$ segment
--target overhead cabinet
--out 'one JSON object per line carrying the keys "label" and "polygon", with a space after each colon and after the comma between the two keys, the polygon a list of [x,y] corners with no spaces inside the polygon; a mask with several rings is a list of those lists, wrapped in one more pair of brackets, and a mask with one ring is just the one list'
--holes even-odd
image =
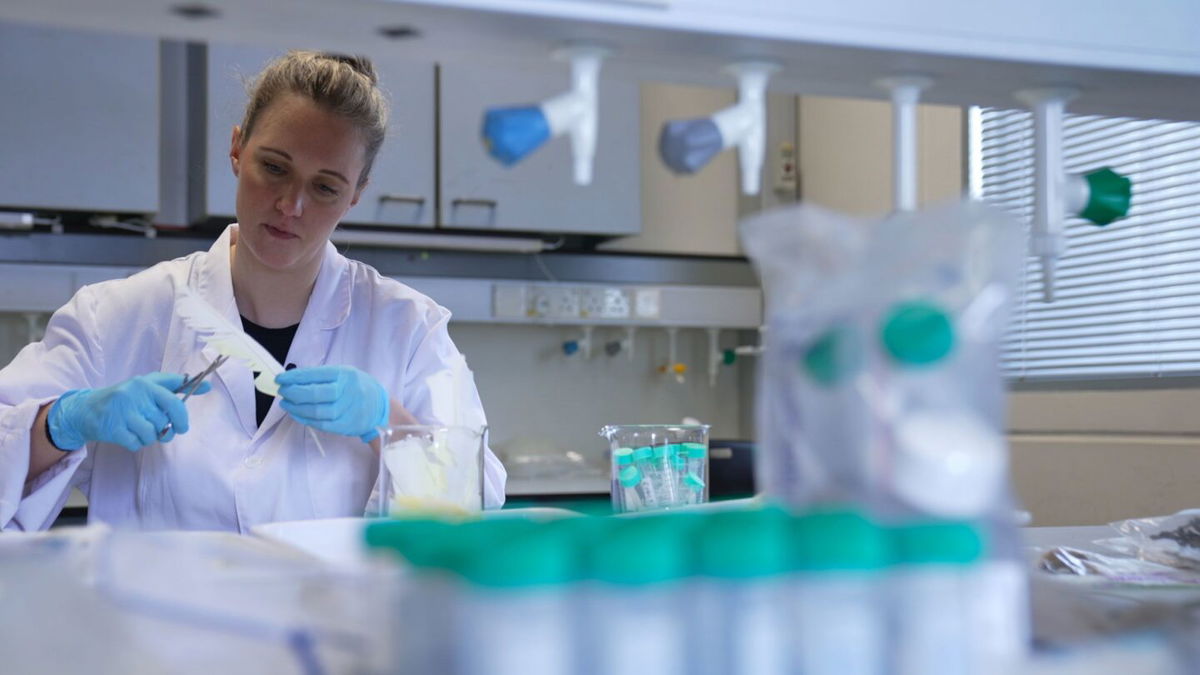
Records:
{"label": "overhead cabinet", "polygon": [[505,167],[487,155],[481,139],[481,120],[488,107],[535,103],[569,89],[568,65],[549,62],[542,68],[502,69],[481,64],[443,66],[440,73],[441,161],[440,165],[442,222],[445,227],[617,235],[638,233],[641,228],[639,126],[639,88],[636,82],[605,78],[602,69],[599,82],[597,144],[591,185],[581,186],[574,184],[571,145],[567,137],[552,139],[514,166]]}
{"label": "overhead cabinet", "polygon": [[[435,67],[377,60],[375,66],[393,107],[389,132],[359,204],[342,220],[349,224],[604,234],[628,234],[640,231],[638,107],[637,83],[601,81],[599,136],[593,185],[573,185],[570,145],[565,138],[553,140],[514,167],[505,168],[486,155],[480,135],[482,114],[488,106],[539,101],[568,88],[567,64],[548,64],[544,70],[499,70],[482,65],[441,69],[439,100]],[[207,51],[206,214],[234,219],[236,184],[228,159],[232,126],[241,123],[249,80],[278,52],[268,49],[212,44]],[[436,204],[436,181],[440,180],[440,204]]]}
{"label": "overhead cabinet", "polygon": [[159,209],[159,135],[158,40],[151,38],[0,23],[0,82],[3,86],[4,105],[0,105],[0,208],[121,213],[153,213]]}

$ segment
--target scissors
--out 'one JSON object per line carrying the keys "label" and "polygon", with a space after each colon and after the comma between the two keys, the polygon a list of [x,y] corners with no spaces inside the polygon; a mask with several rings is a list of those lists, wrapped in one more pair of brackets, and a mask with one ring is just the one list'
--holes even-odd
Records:
{"label": "scissors", "polygon": [[[203,370],[194,377],[187,377],[186,372],[184,381],[175,391],[176,394],[183,393],[182,402],[186,403],[188,399],[199,387],[203,381],[229,358],[227,355],[220,355]],[[161,429],[158,435],[158,439],[161,440],[168,434],[173,427],[172,423],[168,422],[166,426]]]}

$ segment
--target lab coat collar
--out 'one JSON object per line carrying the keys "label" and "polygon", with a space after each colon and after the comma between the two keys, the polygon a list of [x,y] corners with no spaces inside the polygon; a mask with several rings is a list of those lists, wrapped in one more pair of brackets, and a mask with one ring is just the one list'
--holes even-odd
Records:
{"label": "lab coat collar", "polygon": [[[343,323],[350,314],[352,290],[351,268],[347,259],[338,252],[332,243],[326,242],[321,266],[311,295],[301,322],[302,327],[308,322],[324,329],[334,329]],[[233,295],[230,250],[238,225],[234,223],[228,226],[214,243],[204,260],[195,290],[228,318],[240,326],[240,318]]]}
{"label": "lab coat collar", "polygon": [[347,259],[338,252],[333,244],[326,241],[322,263],[301,324],[310,319],[326,330],[338,328],[350,315],[352,291],[351,268]]}
{"label": "lab coat collar", "polygon": [[[334,246],[327,241],[321,267],[311,295],[289,352],[287,362],[302,366],[320,365],[326,361],[334,330],[346,320],[350,312],[352,289],[352,269],[347,259],[336,251]],[[237,223],[226,228],[201,260],[192,281],[195,290],[229,321],[240,328],[241,319],[233,293],[230,253],[230,248],[237,231]],[[230,362],[217,369],[216,378],[225,387],[234,403],[241,424],[249,436],[261,436],[285,416],[279,405],[273,405],[260,426],[256,424],[256,405],[252,380],[247,373],[238,373],[247,369],[242,363]],[[218,353],[206,345],[202,351],[208,361],[215,359]]]}

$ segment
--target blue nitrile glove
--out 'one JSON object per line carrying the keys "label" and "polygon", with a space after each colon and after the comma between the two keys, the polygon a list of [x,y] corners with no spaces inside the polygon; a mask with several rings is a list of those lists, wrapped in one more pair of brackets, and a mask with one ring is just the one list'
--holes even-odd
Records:
{"label": "blue nitrile glove", "polygon": [[[132,378],[107,388],[74,390],[64,393],[51,407],[47,417],[50,439],[55,446],[64,450],[77,450],[90,440],[118,444],[131,451],[159,441],[158,434],[169,422],[173,427],[160,441],[165,443],[188,430],[188,414],[185,406],[175,392],[186,379],[184,375],[158,372]],[[210,385],[206,380],[194,391],[195,396],[209,391]]]}
{"label": "blue nitrile glove", "polygon": [[365,442],[369,442],[378,436],[377,428],[386,424],[389,414],[389,397],[383,386],[369,374],[350,366],[317,366],[286,371],[277,376],[281,407],[299,422],[323,431],[361,438]]}

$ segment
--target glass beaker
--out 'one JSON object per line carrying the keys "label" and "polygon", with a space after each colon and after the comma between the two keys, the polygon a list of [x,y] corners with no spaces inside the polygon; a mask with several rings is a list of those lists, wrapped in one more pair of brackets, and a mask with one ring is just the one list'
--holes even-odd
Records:
{"label": "glass beaker", "polygon": [[486,442],[486,427],[443,426],[437,425],[402,425],[380,428],[379,503],[378,515],[391,516],[403,513],[424,512],[463,514],[477,513],[483,509],[483,465]]}
{"label": "glass beaker", "polygon": [[618,512],[625,512],[677,507],[707,502],[708,496],[708,425],[606,425],[598,434],[608,440],[610,448],[613,509]]}

